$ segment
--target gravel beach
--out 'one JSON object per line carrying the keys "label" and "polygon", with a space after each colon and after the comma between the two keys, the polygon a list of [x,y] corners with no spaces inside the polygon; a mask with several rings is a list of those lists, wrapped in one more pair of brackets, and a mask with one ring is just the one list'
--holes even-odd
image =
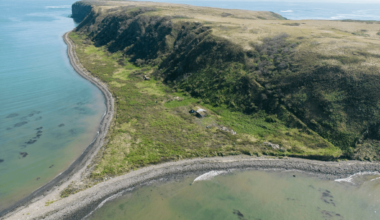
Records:
{"label": "gravel beach", "polygon": [[43,219],[82,219],[92,211],[97,208],[100,203],[110,197],[125,190],[148,182],[156,179],[167,178],[174,178],[196,173],[197,174],[205,173],[214,170],[228,170],[232,169],[239,170],[251,169],[264,170],[274,170],[278,171],[285,170],[295,170],[302,171],[313,174],[320,178],[333,180],[339,178],[344,178],[356,173],[369,171],[376,172],[380,169],[380,164],[376,163],[355,161],[333,162],[326,162],[302,159],[291,158],[285,159],[274,159],[262,157],[235,156],[229,157],[205,158],[198,158],[189,160],[185,160],[154,165],[137,170],[121,176],[109,179],[83,191],[79,192],[64,199],[60,199],[48,206],[41,200],[23,209],[8,218],[11,219]]}

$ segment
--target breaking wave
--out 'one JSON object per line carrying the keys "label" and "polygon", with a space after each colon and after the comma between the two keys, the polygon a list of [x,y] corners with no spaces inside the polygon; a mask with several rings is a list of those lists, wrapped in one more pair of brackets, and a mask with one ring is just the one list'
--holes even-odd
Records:
{"label": "breaking wave", "polygon": [[93,210],[82,219],[83,220],[87,219],[90,216],[97,210],[103,206],[106,202],[113,200],[122,196],[125,192],[129,192],[133,190],[135,188],[133,187],[131,188],[129,188],[113,195],[109,197],[104,200]]}
{"label": "breaking wave", "polygon": [[[353,181],[355,177],[357,177],[367,175],[380,175],[380,173],[378,172],[361,172],[354,174],[346,178],[339,179],[335,179],[334,181],[339,182],[343,182],[354,183]],[[380,177],[378,178],[372,179],[371,181],[375,180],[380,178]]]}
{"label": "breaking wave", "polygon": [[209,172],[208,172],[199,176],[196,178],[195,178],[193,182],[200,181],[209,180],[216,176],[230,172],[228,171],[211,171]]}

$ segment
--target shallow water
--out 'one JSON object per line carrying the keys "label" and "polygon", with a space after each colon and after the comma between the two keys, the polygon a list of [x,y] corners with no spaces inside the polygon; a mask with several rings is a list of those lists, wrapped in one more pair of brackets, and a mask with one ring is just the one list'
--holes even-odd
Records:
{"label": "shallow water", "polygon": [[104,97],[96,87],[79,76],[72,68],[67,57],[65,45],[62,38],[64,33],[74,28],[76,24],[68,17],[71,13],[71,5],[76,0],[39,0],[35,1],[23,0],[1,0],[0,5],[1,10],[0,17],[0,147],[0,211],[22,198],[51,180],[70,165],[94,139],[101,119],[106,110]]}
{"label": "shallow water", "polygon": [[153,219],[157,220],[184,219],[203,219],[207,220],[218,219],[239,220],[248,219],[261,220],[271,219],[294,220],[323,220],[328,219],[345,220],[350,219],[354,220],[363,219],[369,220],[380,218],[380,180],[375,179],[380,175],[355,176],[352,182],[339,182],[331,180],[323,180],[308,174],[294,171],[288,172],[276,172],[250,171],[238,171],[217,176],[213,178],[194,182],[196,176],[187,177],[183,180],[166,182],[160,181],[148,186],[143,186],[126,193],[122,196],[104,204],[104,206],[96,210],[89,218],[93,220],[102,219],[116,220],[121,219],[136,219],[143,220]]}

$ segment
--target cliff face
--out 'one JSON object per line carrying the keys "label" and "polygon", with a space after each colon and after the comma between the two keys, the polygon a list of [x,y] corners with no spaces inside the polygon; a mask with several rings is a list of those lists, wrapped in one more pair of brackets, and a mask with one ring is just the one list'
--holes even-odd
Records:
{"label": "cliff face", "polygon": [[76,22],[80,22],[90,13],[92,8],[91,4],[90,4],[83,2],[75,2],[72,6],[72,17],[75,21]]}
{"label": "cliff face", "polygon": [[[320,44],[304,35],[300,36],[301,31],[285,34],[277,33],[269,37],[255,38],[256,34],[264,29],[251,29],[252,41],[247,42],[247,18],[235,15],[228,26],[224,23],[215,23],[215,16],[220,16],[220,20],[234,15],[230,13],[222,13],[211,11],[209,20],[194,20],[198,14],[189,14],[173,15],[176,10],[151,7],[130,5],[114,8],[99,8],[91,10],[91,6],[83,3],[74,3],[73,14],[82,19],[86,17],[76,29],[78,33],[85,34],[97,47],[104,46],[111,53],[119,52],[139,66],[143,65],[158,66],[157,71],[153,75],[175,89],[186,92],[216,106],[224,106],[250,114],[264,111],[283,121],[290,127],[294,127],[309,132],[315,132],[343,150],[349,156],[361,159],[380,159],[377,149],[380,148],[379,128],[380,120],[380,68],[364,63],[368,60],[380,58],[375,53],[361,52],[364,48],[352,47],[350,51],[343,45],[339,55],[329,54],[321,54],[324,48],[315,49]],[[273,29],[273,19],[270,24],[260,16],[251,16],[249,22],[256,22],[257,26],[264,25],[271,33],[278,29]],[[287,30],[296,27],[289,26],[281,22],[277,28]],[[330,22],[326,25],[341,25]],[[326,35],[322,33],[319,39]],[[308,26],[305,31],[313,27]]]}

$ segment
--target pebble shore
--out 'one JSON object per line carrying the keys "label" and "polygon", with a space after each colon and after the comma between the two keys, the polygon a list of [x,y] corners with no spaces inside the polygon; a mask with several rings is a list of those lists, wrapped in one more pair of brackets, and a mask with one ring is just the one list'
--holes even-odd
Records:
{"label": "pebble shore", "polygon": [[67,201],[59,205],[57,201],[55,212],[48,215],[43,216],[43,219],[82,219],[92,211],[97,208],[100,203],[111,196],[133,187],[155,180],[163,178],[167,179],[176,178],[196,173],[197,174],[205,173],[210,171],[255,169],[260,170],[295,170],[302,171],[313,174],[323,179],[328,179],[332,180],[340,178],[344,178],[356,173],[369,171],[376,172],[380,170],[380,164],[376,163],[355,161],[335,162],[326,162],[302,159],[289,158],[287,159],[274,159],[262,157],[235,156],[231,157],[201,158],[165,163],[140,169],[121,176],[110,179],[82,192],[70,196]]}

